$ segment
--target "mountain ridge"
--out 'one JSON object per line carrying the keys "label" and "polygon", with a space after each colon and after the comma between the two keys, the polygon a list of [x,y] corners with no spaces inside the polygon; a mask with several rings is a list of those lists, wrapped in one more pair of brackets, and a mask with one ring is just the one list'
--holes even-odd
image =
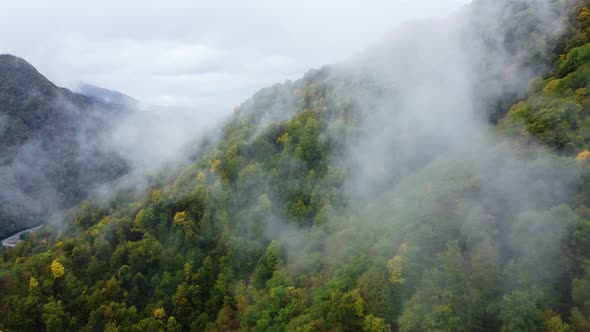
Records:
{"label": "mountain ridge", "polygon": [[[410,47],[385,45],[394,51],[377,57],[383,68],[372,63],[362,67],[337,66],[308,72],[302,79],[263,89],[240,105],[219,130],[219,135],[201,145],[193,162],[172,173],[153,177],[141,195],[122,189],[105,198],[86,201],[56,225],[49,225],[0,256],[0,310],[0,327],[11,330],[154,331],[433,331],[587,331],[590,324],[590,208],[590,151],[576,159],[577,152],[589,146],[584,139],[571,149],[539,144],[535,139],[555,139],[565,132],[575,137],[583,127],[568,119],[584,114],[587,108],[570,106],[587,100],[582,80],[550,82],[559,78],[560,67],[576,72],[590,60],[580,48],[590,42],[584,20],[590,1],[543,1],[558,17],[539,15],[539,1],[474,1],[473,6],[489,6],[470,19],[481,26],[462,25],[459,36],[472,36],[473,47],[466,47],[453,31],[407,31]],[[553,39],[544,33],[556,20],[566,22],[563,35]],[[538,77],[527,92],[530,67]],[[503,47],[517,47],[517,58]],[[572,128],[563,129],[561,114]],[[506,46],[506,34],[514,37]]]}
{"label": "mountain ridge", "polygon": [[92,160],[84,156],[84,150],[91,147],[83,147],[82,138],[96,137],[110,126],[109,121],[122,107],[117,107],[55,85],[23,59],[12,55],[2,54],[0,58],[0,165],[1,171],[0,182],[2,186],[0,193],[0,238],[28,227],[35,226],[49,218],[53,213],[79,202],[89,194],[94,186],[100,183],[111,181],[123,174],[125,168],[122,160],[114,155],[102,152],[97,149]]}

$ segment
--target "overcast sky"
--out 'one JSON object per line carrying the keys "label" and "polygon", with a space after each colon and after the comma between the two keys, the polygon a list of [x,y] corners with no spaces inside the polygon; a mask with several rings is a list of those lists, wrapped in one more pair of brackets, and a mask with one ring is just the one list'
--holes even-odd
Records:
{"label": "overcast sky", "polygon": [[227,112],[259,89],[274,83],[297,78],[310,68],[340,61],[358,53],[403,22],[417,18],[445,15],[471,1],[468,0],[172,0],[104,0],[100,1],[40,0],[0,0],[0,53],[10,53],[24,58],[51,80],[62,86],[71,86],[73,81],[82,81],[122,92],[152,104],[185,106],[208,112]]}

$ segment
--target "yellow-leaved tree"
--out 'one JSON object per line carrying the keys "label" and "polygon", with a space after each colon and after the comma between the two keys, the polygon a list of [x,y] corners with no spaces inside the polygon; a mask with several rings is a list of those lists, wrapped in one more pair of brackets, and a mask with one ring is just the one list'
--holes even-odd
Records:
{"label": "yellow-leaved tree", "polygon": [[154,319],[155,318],[161,320],[165,318],[165,313],[164,309],[160,307],[161,308],[156,308],[153,312]]}
{"label": "yellow-leaved tree", "polygon": [[583,7],[579,15],[578,16],[578,21],[579,23],[583,23],[590,15],[590,11],[587,7]]}
{"label": "yellow-leaved tree", "polygon": [[30,279],[29,286],[29,290],[32,290],[36,288],[37,286],[38,288],[39,283],[37,279],[35,277],[31,277]]}
{"label": "yellow-leaved tree", "polygon": [[187,220],[186,215],[186,211],[182,211],[184,212],[177,212],[174,217],[174,222],[177,224],[182,224],[186,223]]}
{"label": "yellow-leaved tree", "polygon": [[590,157],[590,151],[586,150],[584,150],[577,155],[576,160],[579,161],[585,161],[589,159]]}
{"label": "yellow-leaved tree", "polygon": [[161,196],[161,190],[156,189],[152,191],[151,195],[151,199],[152,203],[154,203],[158,202]]}
{"label": "yellow-leaved tree", "polygon": [[288,132],[285,132],[282,136],[278,137],[276,141],[277,143],[281,143],[285,144],[288,140],[289,136]]}
{"label": "yellow-leaved tree", "polygon": [[63,276],[65,272],[65,269],[63,265],[56,260],[55,260],[51,263],[50,267],[52,276],[54,279],[57,279]]}

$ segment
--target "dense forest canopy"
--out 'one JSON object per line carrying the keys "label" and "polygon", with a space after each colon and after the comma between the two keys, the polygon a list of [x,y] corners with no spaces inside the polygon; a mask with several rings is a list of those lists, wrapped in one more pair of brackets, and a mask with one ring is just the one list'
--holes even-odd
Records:
{"label": "dense forest canopy", "polygon": [[590,82],[590,1],[479,0],[448,18],[412,24],[362,55],[347,62],[310,71],[302,79],[265,88],[238,107],[217,134],[195,146],[190,164],[151,178],[148,190],[120,189],[107,198],[87,200],[60,221],[46,226],[0,256],[0,329],[8,331],[230,331],[590,331],[590,147],[588,89]]}

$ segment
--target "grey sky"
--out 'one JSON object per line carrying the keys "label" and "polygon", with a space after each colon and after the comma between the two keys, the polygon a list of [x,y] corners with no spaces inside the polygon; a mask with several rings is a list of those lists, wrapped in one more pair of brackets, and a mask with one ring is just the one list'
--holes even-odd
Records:
{"label": "grey sky", "polygon": [[73,1],[69,0],[22,0],[18,1],[0,0],[3,5],[0,11],[0,53],[11,53],[25,58],[56,83],[67,86],[77,80],[120,91],[152,104],[188,106],[202,111],[227,112],[260,88],[277,82],[300,77],[307,69],[343,60],[358,52],[404,22],[415,18],[444,15],[471,1],[467,0],[249,0],[170,0],[166,1],[134,0]]}

